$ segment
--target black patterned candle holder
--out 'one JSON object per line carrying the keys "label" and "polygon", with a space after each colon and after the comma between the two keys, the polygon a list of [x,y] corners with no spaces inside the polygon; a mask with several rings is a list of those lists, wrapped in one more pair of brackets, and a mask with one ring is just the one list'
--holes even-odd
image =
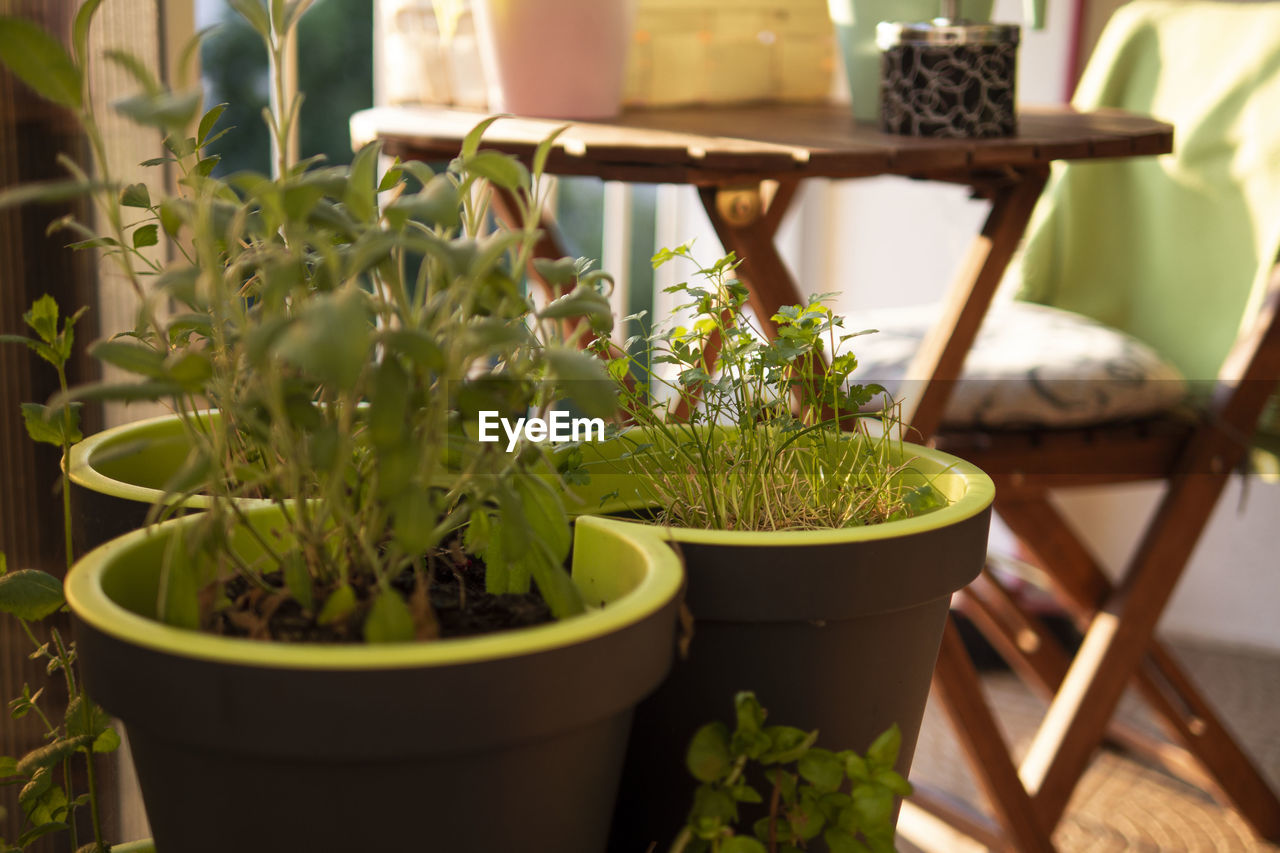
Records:
{"label": "black patterned candle holder", "polygon": [[1016,133],[1015,84],[1019,28],[1015,25],[969,23],[944,19],[920,23],[879,23],[876,38],[882,53],[881,98],[881,130],[902,135],[937,137],[1002,137]]}

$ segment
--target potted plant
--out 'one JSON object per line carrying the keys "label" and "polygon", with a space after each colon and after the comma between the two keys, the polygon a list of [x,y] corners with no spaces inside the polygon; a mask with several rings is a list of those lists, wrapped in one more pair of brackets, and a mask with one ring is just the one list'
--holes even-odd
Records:
{"label": "potted plant", "polygon": [[[128,729],[155,838],[160,850],[408,849],[598,851],[603,845],[632,706],[659,682],[669,665],[680,573],[677,557],[657,541],[616,522],[583,520],[572,530],[542,452],[519,440],[513,449],[476,440],[476,412],[548,411],[574,382],[606,378],[597,360],[574,347],[574,340],[609,322],[607,303],[584,274],[577,288],[533,315],[518,282],[536,239],[537,185],[545,144],[531,173],[509,156],[480,150],[481,124],[443,172],[410,162],[381,169],[377,147],[361,150],[349,168],[290,162],[285,142],[300,104],[284,102],[269,119],[278,149],[276,175],[215,176],[202,148],[214,134],[217,107],[196,122],[199,99],[166,91],[134,60],[113,55],[143,91],[118,107],[130,117],[160,129],[181,180],[178,196],[157,198],[144,185],[117,186],[100,161],[93,177],[73,164],[68,186],[31,188],[21,197],[89,190],[103,211],[108,233],[87,238],[119,264],[141,298],[139,328],[94,346],[94,354],[135,377],[129,382],[74,389],[49,405],[50,414],[65,413],[72,398],[165,399],[181,420],[188,453],[164,485],[158,520],[198,493],[209,496],[205,509],[110,541],[78,562],[67,583],[87,689]],[[19,78],[77,112],[96,152],[103,142],[86,93],[85,46],[97,2],[86,2],[77,17],[71,53],[42,30],[8,20],[3,58]],[[260,33],[277,67],[306,2],[232,3]],[[508,192],[526,214],[522,228],[493,227],[485,207],[492,192]],[[574,401],[588,412],[613,409],[598,381],[574,386]],[[176,261],[147,266],[135,251],[163,235],[174,243]],[[179,306],[172,316],[156,309],[161,299]]]}
{"label": "potted plant", "polygon": [[[819,837],[833,853],[894,850],[896,798],[911,794],[911,786],[895,769],[901,734],[895,726],[878,736],[864,754],[848,749],[837,752],[816,746],[820,733],[766,722],[768,714],[751,691],[744,691],[735,695],[733,727],[717,720],[700,727],[690,741],[685,758],[688,772],[698,784],[687,820],[670,847],[670,853],[771,853],[806,849]],[[750,810],[757,815],[745,829]]]}
{"label": "potted plant", "polygon": [[636,0],[473,0],[478,47],[489,85],[489,109],[549,118],[604,119],[618,114],[623,92],[627,54],[631,39]]}
{"label": "potted plant", "polygon": [[[779,336],[765,341],[744,311],[748,291],[733,278],[733,256],[699,270],[703,280],[675,286],[693,315],[689,323],[652,334],[649,367],[625,356],[610,361],[631,427],[606,444],[577,447],[591,481],[575,487],[581,511],[628,512],[636,526],[657,526],[685,557],[693,636],[664,685],[638,708],[611,850],[641,849],[680,825],[690,789],[679,762],[681,736],[709,717],[727,694],[750,687],[781,716],[820,731],[834,743],[861,748],[894,723],[903,737],[896,770],[907,775],[951,594],[976,576],[984,560],[993,487],[989,478],[960,459],[901,441],[891,410],[863,411],[881,388],[847,384],[856,363],[836,316],[818,300],[782,309],[773,319]],[[668,410],[677,399],[693,404],[686,423],[673,418]],[[690,254],[686,246],[655,256],[656,265]],[[815,367],[826,353],[832,357],[825,373]],[[638,365],[642,382],[623,382]],[[648,377],[668,394],[650,394]]]}
{"label": "potted plant", "polygon": [[[116,750],[121,742],[107,715],[88,696],[76,665],[77,644],[64,635],[66,625],[51,617],[66,611],[61,579],[36,569],[9,570],[5,554],[0,551],[0,615],[17,621],[33,647],[30,658],[43,664],[50,683],[33,688],[28,682],[7,704],[13,720],[31,717],[43,725],[42,742],[22,756],[0,756],[0,779],[17,793],[16,803],[21,822],[13,843],[0,837],[0,849],[12,853],[65,833],[67,850],[106,853],[98,758]],[[35,301],[23,318],[30,334],[0,334],[0,343],[23,345],[54,367],[60,388],[67,389],[67,367],[75,340],[74,328],[79,315],[61,318],[55,301],[47,295]],[[73,406],[52,407],[26,402],[21,407],[24,424],[32,441],[56,445],[64,452],[60,484],[63,497],[66,565],[69,570],[73,559],[69,518],[66,450],[79,436],[79,410]]]}

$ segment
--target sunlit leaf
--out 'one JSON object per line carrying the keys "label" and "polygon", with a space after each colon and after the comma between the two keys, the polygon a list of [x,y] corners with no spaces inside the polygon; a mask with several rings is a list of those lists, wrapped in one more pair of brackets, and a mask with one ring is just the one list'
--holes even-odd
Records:
{"label": "sunlit leaf", "polygon": [[77,109],[83,105],[81,74],[62,44],[47,31],[32,21],[14,17],[0,17],[0,61],[28,86],[45,98],[62,106]]}
{"label": "sunlit leaf", "polygon": [[28,621],[37,621],[57,611],[65,602],[61,581],[46,573],[30,569],[25,569],[0,575],[0,611]]}

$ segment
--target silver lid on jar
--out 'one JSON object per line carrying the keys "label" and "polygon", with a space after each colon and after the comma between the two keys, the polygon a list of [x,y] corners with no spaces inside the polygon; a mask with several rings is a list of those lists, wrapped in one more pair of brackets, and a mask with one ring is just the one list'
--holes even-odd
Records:
{"label": "silver lid on jar", "polygon": [[985,45],[1018,44],[1020,36],[1019,25],[1007,24],[977,23],[959,19],[938,18],[927,22],[880,22],[877,26],[877,45],[882,51],[906,44],[939,46],[944,45]]}

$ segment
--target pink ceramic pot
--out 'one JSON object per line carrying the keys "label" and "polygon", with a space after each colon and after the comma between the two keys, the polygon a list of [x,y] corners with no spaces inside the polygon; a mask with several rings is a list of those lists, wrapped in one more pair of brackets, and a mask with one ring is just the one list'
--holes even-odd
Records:
{"label": "pink ceramic pot", "polygon": [[582,119],[600,119],[615,116],[620,110],[628,45],[631,39],[635,0],[473,0],[478,40],[489,86],[490,110],[529,116]]}

